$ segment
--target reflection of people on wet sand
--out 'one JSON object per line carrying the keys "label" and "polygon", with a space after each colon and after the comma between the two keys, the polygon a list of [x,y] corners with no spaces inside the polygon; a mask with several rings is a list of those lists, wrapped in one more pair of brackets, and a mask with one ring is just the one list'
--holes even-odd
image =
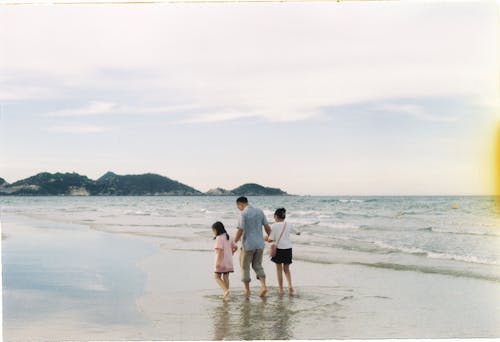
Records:
{"label": "reflection of people on wet sand", "polygon": [[270,235],[271,229],[262,210],[249,205],[246,197],[239,197],[237,200],[237,207],[241,212],[238,224],[238,228],[235,239],[236,244],[242,236],[242,249],[240,253],[240,262],[242,278],[245,288],[245,295],[250,297],[250,263],[252,267],[261,283],[261,289],[260,296],[265,297],[267,290],[265,279],[266,276],[262,265],[263,251],[265,245],[262,230],[263,225],[266,233]]}
{"label": "reflection of people on wet sand", "polygon": [[234,242],[229,236],[225,229],[224,225],[220,222],[215,222],[212,226],[212,230],[214,234],[215,244],[215,279],[217,283],[223,291],[222,299],[226,299],[230,295],[229,286],[229,273],[234,272],[233,263],[233,255],[237,249],[236,245]]}
{"label": "reflection of people on wet sand", "polygon": [[230,333],[231,328],[230,323],[230,309],[229,305],[227,301],[220,301],[222,302],[221,306],[216,309],[213,315],[214,323],[214,340],[222,340],[228,337]]}
{"label": "reflection of people on wet sand", "polygon": [[267,338],[274,340],[286,340],[291,339],[293,335],[292,331],[291,316],[293,313],[290,308],[292,297],[290,299],[286,297],[280,296],[277,300],[274,310],[276,314],[271,318],[272,322],[271,328],[269,330],[271,335]]}
{"label": "reflection of people on wet sand", "polygon": [[292,244],[290,238],[291,233],[298,235],[300,235],[300,231],[296,230],[292,225],[285,221],[286,215],[286,208],[280,208],[275,211],[274,217],[276,222],[273,226],[271,234],[265,238],[266,241],[271,242],[276,242],[277,246],[276,255],[271,259],[276,265],[279,290],[280,295],[284,292],[283,287],[283,272],[287,280],[289,293],[291,296],[294,292],[291,277],[290,266],[292,262]]}
{"label": "reflection of people on wet sand", "polygon": [[239,307],[240,311],[239,324],[237,333],[238,339],[245,340],[264,340],[269,339],[269,324],[268,320],[269,316],[267,308],[268,306],[266,300],[255,302],[246,299]]}

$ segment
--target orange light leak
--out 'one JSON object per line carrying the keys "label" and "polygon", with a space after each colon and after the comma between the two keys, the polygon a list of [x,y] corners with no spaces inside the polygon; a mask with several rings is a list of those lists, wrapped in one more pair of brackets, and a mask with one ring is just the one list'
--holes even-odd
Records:
{"label": "orange light leak", "polygon": [[498,125],[496,133],[496,137],[495,142],[496,143],[495,150],[495,189],[494,193],[496,198],[497,211],[500,211],[500,125]]}

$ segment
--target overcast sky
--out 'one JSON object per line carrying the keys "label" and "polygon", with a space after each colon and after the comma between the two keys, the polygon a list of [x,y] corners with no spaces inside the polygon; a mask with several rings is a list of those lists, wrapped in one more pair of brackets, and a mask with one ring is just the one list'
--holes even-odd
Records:
{"label": "overcast sky", "polygon": [[0,176],[11,182],[42,172],[77,172],[95,179],[110,170],[119,174],[158,173],[205,191],[213,187],[233,188],[249,181],[280,188],[294,194],[331,195],[451,194],[491,194],[495,135],[499,119],[498,12],[496,2],[386,2],[248,3],[129,5],[0,6]]}

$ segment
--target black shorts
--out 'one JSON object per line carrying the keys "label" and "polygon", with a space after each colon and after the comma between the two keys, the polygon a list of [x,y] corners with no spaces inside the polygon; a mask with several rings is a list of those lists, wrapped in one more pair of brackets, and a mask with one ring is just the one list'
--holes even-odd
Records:
{"label": "black shorts", "polygon": [[290,249],[277,249],[276,255],[270,260],[274,262],[274,263],[279,264],[292,264],[292,248],[288,248]]}

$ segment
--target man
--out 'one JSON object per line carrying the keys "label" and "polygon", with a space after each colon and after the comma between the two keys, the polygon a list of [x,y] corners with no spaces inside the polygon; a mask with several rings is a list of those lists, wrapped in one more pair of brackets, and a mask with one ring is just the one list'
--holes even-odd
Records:
{"label": "man", "polygon": [[262,229],[263,225],[268,236],[272,231],[262,210],[249,205],[247,197],[239,197],[236,202],[238,208],[241,212],[238,224],[237,231],[235,238],[235,244],[243,237],[242,244],[242,248],[240,254],[240,263],[242,278],[245,288],[245,296],[250,297],[250,263],[252,267],[261,283],[261,288],[260,297],[265,297],[267,290],[265,279],[266,275],[262,266],[263,253],[264,249],[264,239]]}

